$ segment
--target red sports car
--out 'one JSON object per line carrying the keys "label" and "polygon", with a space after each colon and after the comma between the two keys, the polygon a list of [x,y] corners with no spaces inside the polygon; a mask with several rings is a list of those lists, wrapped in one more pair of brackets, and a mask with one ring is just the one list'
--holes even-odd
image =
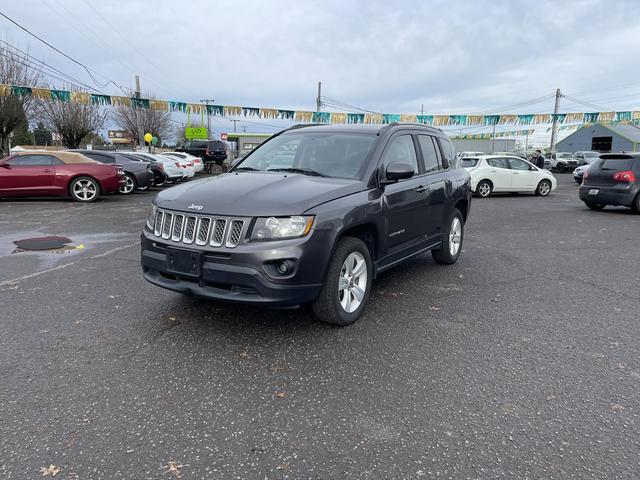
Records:
{"label": "red sports car", "polygon": [[112,164],[103,164],[90,159],[78,153],[63,151],[58,152],[50,151],[27,151],[14,154],[0,161],[0,197],[33,196],[69,196],[80,202],[93,202],[102,194],[116,192],[124,182],[123,172],[120,166]]}

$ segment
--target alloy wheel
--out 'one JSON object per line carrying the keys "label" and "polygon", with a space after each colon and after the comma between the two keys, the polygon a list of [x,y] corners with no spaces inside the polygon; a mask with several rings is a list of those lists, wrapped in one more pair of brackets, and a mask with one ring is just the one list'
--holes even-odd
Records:
{"label": "alloy wheel", "polygon": [[125,175],[125,184],[119,189],[120,193],[124,194],[128,194],[132,192],[135,188],[135,184],[133,178],[128,175]]}
{"label": "alloy wheel", "polygon": [[353,252],[348,255],[343,264],[340,273],[338,284],[338,295],[340,303],[344,311],[348,313],[353,313],[359,308],[364,298],[367,286],[368,275],[366,262],[364,256],[358,252]]}
{"label": "alloy wheel", "polygon": [[542,181],[539,186],[538,191],[541,196],[545,196],[549,194],[551,189],[550,183],[546,181]]}
{"label": "alloy wheel", "polygon": [[460,219],[456,216],[454,216],[452,221],[450,230],[449,235],[449,250],[452,257],[454,257],[457,255],[460,248],[462,235],[462,225]]}
{"label": "alloy wheel", "polygon": [[487,197],[491,192],[491,188],[488,182],[483,182],[476,188],[478,188],[478,192],[481,197]]}
{"label": "alloy wheel", "polygon": [[96,186],[94,182],[88,179],[82,179],[75,182],[73,186],[73,190],[74,196],[79,199],[85,201],[89,201],[93,199],[97,194],[97,190]]}

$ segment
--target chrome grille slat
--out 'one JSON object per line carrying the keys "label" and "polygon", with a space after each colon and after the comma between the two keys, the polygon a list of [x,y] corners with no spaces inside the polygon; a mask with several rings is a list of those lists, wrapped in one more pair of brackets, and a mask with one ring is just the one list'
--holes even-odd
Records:
{"label": "chrome grille slat", "polygon": [[159,237],[161,235],[162,231],[162,224],[164,217],[164,213],[165,212],[158,210],[156,214],[154,226],[154,235]]}
{"label": "chrome grille slat", "polygon": [[183,237],[183,242],[189,244],[193,243],[195,234],[196,223],[197,217],[193,216],[189,216],[186,221],[184,234]]}
{"label": "chrome grille slat", "polygon": [[162,228],[162,235],[161,235],[163,239],[169,239],[171,235],[172,229],[172,224],[174,216],[172,213],[165,213]]}
{"label": "chrome grille slat", "polygon": [[172,228],[172,233],[171,240],[178,242],[182,240],[184,221],[184,215],[176,214],[175,216],[173,230]]}
{"label": "chrome grille slat", "polygon": [[230,248],[236,247],[240,240],[244,225],[244,220],[233,219],[235,220],[231,220],[229,231],[227,235],[226,246]]}
{"label": "chrome grille slat", "polygon": [[226,219],[216,218],[214,221],[211,237],[210,245],[215,247],[219,247],[223,245],[224,237],[227,221]]}
{"label": "chrome grille slat", "polygon": [[201,217],[198,222],[197,234],[195,243],[198,245],[206,245],[208,239],[209,231],[211,223],[211,219],[208,217]]}
{"label": "chrome grille slat", "polygon": [[245,228],[248,223],[246,219],[239,218],[219,217],[204,215],[188,215],[159,209],[155,215],[153,232],[155,237],[182,244],[204,246],[234,248],[241,242],[245,232]]}

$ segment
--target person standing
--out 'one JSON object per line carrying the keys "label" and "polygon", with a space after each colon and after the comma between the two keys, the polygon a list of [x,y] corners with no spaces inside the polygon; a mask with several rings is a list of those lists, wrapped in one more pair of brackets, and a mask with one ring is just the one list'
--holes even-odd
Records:
{"label": "person standing", "polygon": [[532,163],[537,167],[541,169],[545,168],[544,167],[544,157],[542,154],[541,150],[536,150],[535,153],[534,157],[532,159]]}

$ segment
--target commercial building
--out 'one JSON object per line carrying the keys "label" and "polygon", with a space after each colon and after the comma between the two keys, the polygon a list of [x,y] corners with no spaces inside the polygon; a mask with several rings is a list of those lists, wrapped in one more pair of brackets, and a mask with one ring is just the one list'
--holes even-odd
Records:
{"label": "commercial building", "polygon": [[512,138],[496,138],[495,140],[489,139],[467,139],[455,138],[455,135],[451,140],[455,148],[456,152],[472,151],[477,152],[483,152],[489,154],[495,152],[514,152],[516,145],[516,140]]}
{"label": "commercial building", "polygon": [[629,151],[640,151],[640,128],[629,124],[595,124],[585,126],[557,143],[556,147],[556,151],[570,152],[583,151],[614,152]]}
{"label": "commercial building", "polygon": [[229,146],[229,150],[233,158],[237,158],[245,155],[272,136],[272,134],[264,133],[227,133],[227,142]]}

